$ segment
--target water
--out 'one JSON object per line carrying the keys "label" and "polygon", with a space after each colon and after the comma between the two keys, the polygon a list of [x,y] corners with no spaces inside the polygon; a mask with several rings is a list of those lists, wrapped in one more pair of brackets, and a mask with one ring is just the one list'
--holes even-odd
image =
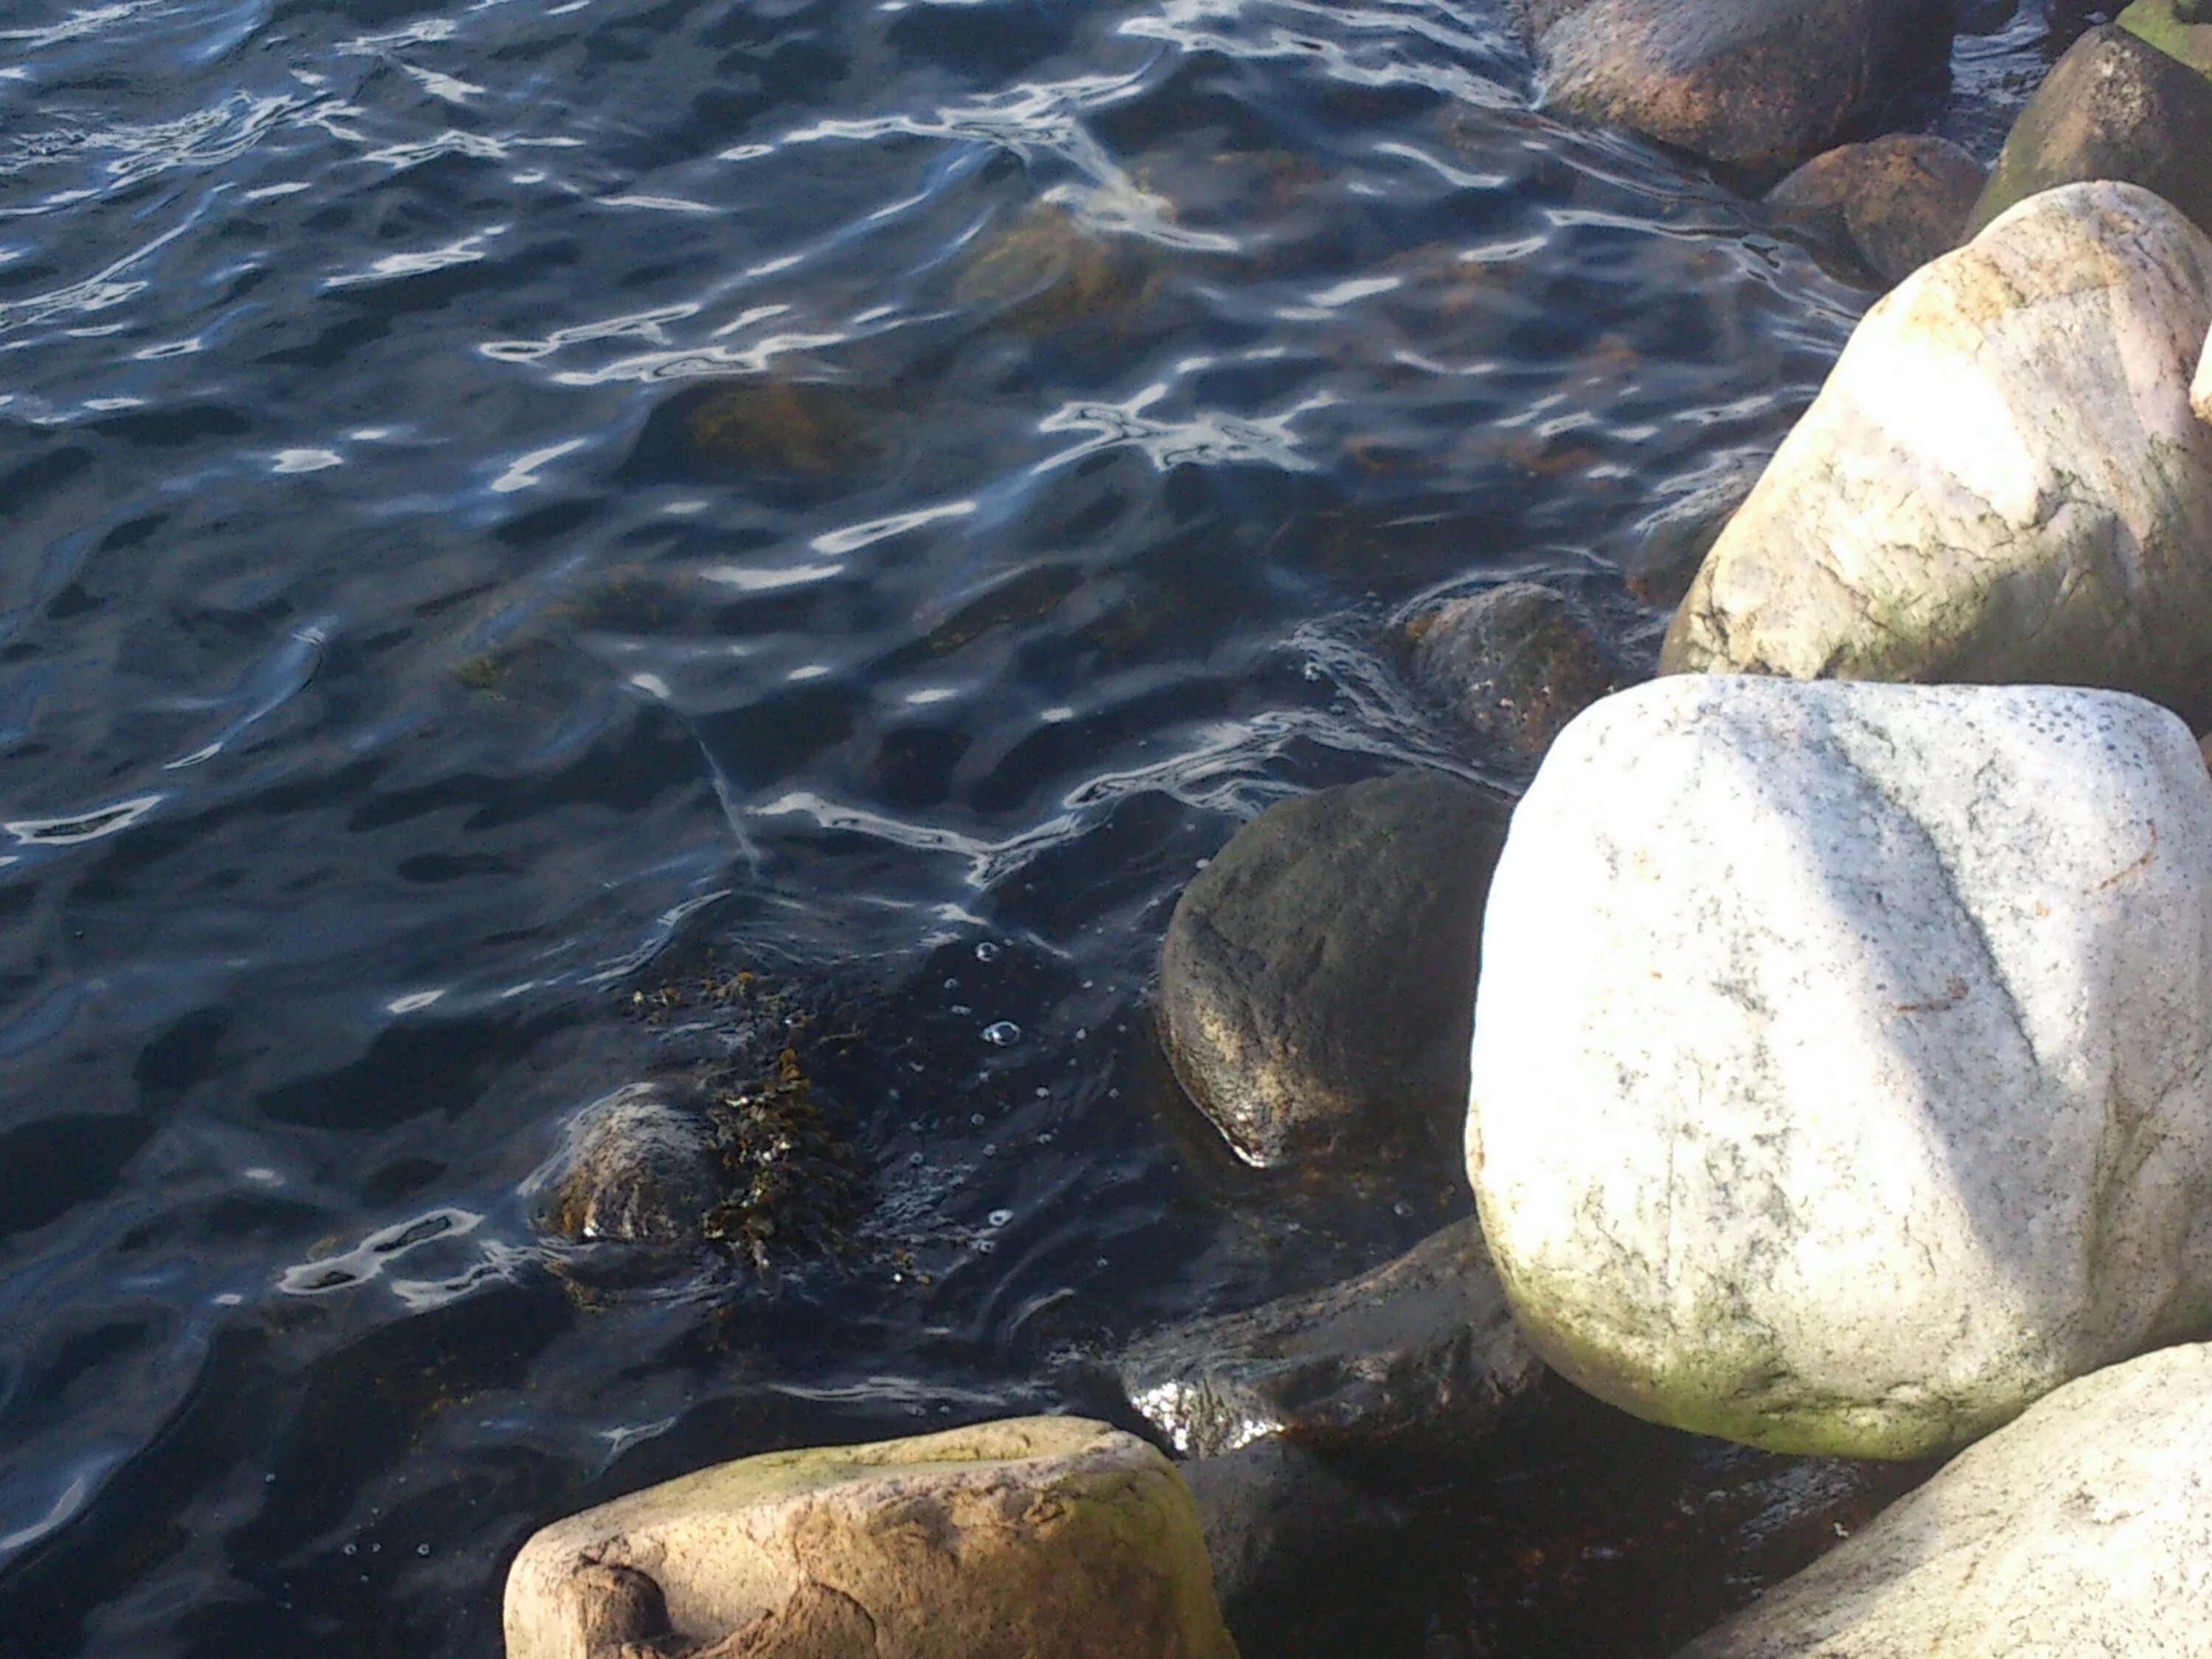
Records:
{"label": "water", "polygon": [[[0,34],[0,1650],[23,1654],[492,1655],[503,1564],[544,1518],[718,1456],[1087,1401],[1069,1360],[1159,1321],[1364,1266],[1464,1207],[1447,1170],[1335,1191],[1237,1170],[1174,1095],[1146,1024],[1152,958],[1178,886],[1245,817],[1281,795],[1417,761],[1515,785],[1404,690],[1387,641],[1420,599],[1527,571],[1582,592],[1632,655],[1661,624],[1619,580],[1638,520],[1779,441],[1868,301],[1721,183],[1661,151],[1531,113],[1529,69],[1497,1],[121,0],[11,0]],[[789,1018],[875,1183],[869,1237],[843,1267],[592,1286],[538,1243],[525,1187],[578,1107],[720,1040],[697,983],[744,968]],[[1570,1431],[1441,1502],[1475,1518],[1395,1572],[1390,1618],[1332,1652],[1566,1652],[1546,1617],[1612,1653],[1652,1650],[1805,1556],[1758,1555],[1738,1498],[1795,1476],[1611,1422],[1595,1432],[1642,1497],[1589,1485]],[[1498,1540],[1497,1494],[1551,1483],[1512,1525],[1566,1528],[1577,1503],[1670,1510],[1677,1486],[1735,1494],[1656,1556],[1626,1534],[1548,1590]],[[1944,126],[1987,154],[2045,58],[2039,9],[1961,46]]]}

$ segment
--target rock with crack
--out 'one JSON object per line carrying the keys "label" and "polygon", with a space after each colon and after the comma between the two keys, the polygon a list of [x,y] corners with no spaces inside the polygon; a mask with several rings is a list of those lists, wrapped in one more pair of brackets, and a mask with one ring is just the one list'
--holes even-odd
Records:
{"label": "rock with crack", "polygon": [[1983,168],[1967,152],[1945,139],[1922,134],[1900,134],[1829,150],[1804,165],[1767,194],[1766,204],[1776,214],[1845,243],[1867,269],[1891,285],[1959,245],[1984,182]]}
{"label": "rock with crack", "polygon": [[1444,774],[1407,772],[1279,802],[1245,826],[1182,892],[1170,922],[1160,959],[1160,1023],[1165,1050],[1179,1082],[1240,1156],[1256,1167],[1318,1160],[1360,1161],[1449,1133],[1463,1104],[1468,1012],[1477,970],[1477,932],[1489,864],[1502,840],[1508,808],[1504,799]]}
{"label": "rock with crack", "polygon": [[1334,1452],[1463,1453],[1477,1446],[1510,1402],[1536,1383],[1543,1369],[1515,1325],[1473,1218],[1438,1231],[1401,1258],[1321,1292],[1287,1297],[1242,1313],[1200,1320],[1156,1334],[1126,1351],[1117,1370],[1131,1401],[1180,1453],[1214,1457],[1272,1434]]}
{"label": "rock with crack", "polygon": [[1936,1455],[1986,1433],[2072,1376],[2211,1326],[2212,784],[2189,731],[2170,714],[2124,695],[2057,687],[1923,687],[1702,676],[1657,681],[1601,702],[1562,735],[1518,809],[1490,898],[1473,1050],[1467,1155],[1486,1243],[1525,1334],[1550,1364],[1595,1395],[1645,1418],[1777,1450],[1896,1458]]}
{"label": "rock with crack", "polygon": [[2189,380],[2212,319],[2212,242],[2163,199],[2129,184],[2085,184],[2033,197],[1961,249],[1923,268],[1867,313],[1820,392],[1709,553],[1668,630],[1661,669],[1928,681],[2049,681],[2128,690],[2166,703],[2194,722],[2212,711],[2212,429],[2191,414]]}
{"label": "rock with crack", "polygon": [[1678,1659],[2036,1659],[2093,1655],[2188,1656],[2212,1650],[2212,1348],[2196,1345],[2159,1352],[2071,1382],[1960,1457],[1833,1552],[1683,1651]]}
{"label": "rock with crack", "polygon": [[503,1607],[507,1659],[1017,1659],[1236,1658],[1213,1599],[1210,1571],[1189,1497],[1169,1461],[1138,1438],[1081,1419],[1022,1419],[877,1444],[770,1454],[707,1469],[554,1523],[530,1539],[509,1571]]}
{"label": "rock with crack", "polygon": [[2133,183],[2167,198],[2205,230],[2212,231],[2212,82],[2125,28],[2100,26],[2082,35],[2053,68],[2016,119],[1968,224],[1977,233],[2014,206],[2039,192],[2080,181],[2105,180]]}
{"label": "rock with crack", "polygon": [[1941,74],[1954,29],[1949,0],[1523,0],[1547,105],[1589,118],[1614,123],[1718,161],[1752,167],[1788,164],[1814,155],[1851,126],[1864,126],[1919,74]]}

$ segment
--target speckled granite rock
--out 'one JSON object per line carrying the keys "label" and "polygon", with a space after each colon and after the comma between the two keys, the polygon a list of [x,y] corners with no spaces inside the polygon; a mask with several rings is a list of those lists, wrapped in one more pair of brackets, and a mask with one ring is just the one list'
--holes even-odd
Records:
{"label": "speckled granite rock", "polygon": [[2195,742],[2172,714],[2124,695],[2053,687],[1925,687],[1704,676],[1658,681],[1606,700],[1563,733],[1518,809],[1489,903],[1472,1062],[1468,1164],[1490,1251],[1531,1346],[1572,1382],[1640,1416],[1778,1450],[1919,1458],[1972,1440],[2070,1378],[2212,1322],[2212,787]]}
{"label": "speckled granite rock", "polygon": [[2112,686],[2161,700],[2196,724],[2212,711],[2212,430],[2191,412],[2189,383],[2212,319],[2212,242],[2160,197],[2128,184],[2084,184],[2032,198],[1963,248],[1925,267],[1868,312],[1820,392],[1712,548],[1667,632],[1661,669],[1935,681],[2042,681]]}
{"label": "speckled granite rock", "polygon": [[1958,1458],[1820,1562],[1771,1590],[1745,1613],[1692,1644],[1678,1659],[2070,1659],[2093,1655],[2181,1658],[2212,1651],[2212,1348],[2189,1346],[2154,1353],[2072,1382]]}

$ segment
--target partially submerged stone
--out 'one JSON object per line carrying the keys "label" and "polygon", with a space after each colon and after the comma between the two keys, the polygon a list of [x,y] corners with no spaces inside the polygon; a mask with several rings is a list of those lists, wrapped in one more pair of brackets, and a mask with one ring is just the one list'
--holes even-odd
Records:
{"label": "partially submerged stone", "polygon": [[1413,641],[1412,673],[1417,685],[1452,714],[1496,760],[1533,765],[1563,726],[1585,707],[1625,684],[1628,677],[1589,619],[1568,596],[1540,583],[1506,582],[1417,616],[1406,630]]}
{"label": "partially submerged stone", "polygon": [[896,394],[884,388],[831,380],[811,381],[767,375],[696,384],[673,393],[651,413],[625,467],[635,477],[707,483],[769,479],[807,483],[845,479],[882,465],[894,450],[903,417]]}
{"label": "partially submerged stone", "polygon": [[634,1494],[544,1528],[527,1542],[507,1575],[504,1608],[507,1659],[1233,1659],[1190,1498],[1167,1459],[1135,1437],[1084,1419],[1032,1418],[873,1444],[770,1454],[728,1463]]}
{"label": "partially submerged stone", "polygon": [[1166,1054],[1182,1085],[1245,1161],[1261,1167],[1329,1157],[1358,1161],[1415,1145],[1455,1121],[1464,1100],[1468,1022],[1477,969],[1479,921],[1490,860],[1502,842],[1508,806],[1502,799],[1447,775],[1407,772],[1277,803],[1245,826],[1186,888],[1171,916],[1161,956],[1160,1020]]}
{"label": "partially submerged stone", "polygon": [[700,1242],[702,1219],[721,1194],[705,1118],[678,1103],[661,1084],[642,1083],[626,1086],[585,1108],[570,1124],[561,1152],[538,1180],[549,1194],[542,1210],[542,1225],[554,1237],[580,1243],[606,1242],[665,1245]]}
{"label": "partially submerged stone", "polygon": [[1182,1454],[1211,1458],[1273,1435],[1339,1452],[1376,1452],[1410,1447],[1462,1454],[1479,1443],[1510,1402],[1538,1381],[1543,1368],[1516,1328],[1474,1220],[1448,1227],[1384,1267],[1319,1292],[1287,1297],[1242,1313],[1198,1320],[1154,1335],[1126,1352],[1117,1370],[1136,1408]]}
{"label": "partially submerged stone", "polygon": [[2212,320],[2212,243],[2166,201],[2132,185],[2084,184],[2033,197],[1964,247],[1917,272],[1867,313],[1820,392],[1711,551],[1667,632],[1661,669],[1932,681],[2041,681],[2105,685],[2154,697],[2195,720],[2212,708],[2212,429],[2191,413],[2189,380]]}
{"label": "partially submerged stone", "polygon": [[1615,123],[1717,161],[1756,167],[1802,161],[1890,103],[1919,74],[1938,69],[1948,53],[1952,9],[1938,0],[1528,0],[1527,7],[1546,104],[1589,118]]}
{"label": "partially submerged stone", "polygon": [[1824,152],[1782,181],[1766,196],[1767,205],[1778,215],[1845,242],[1871,272],[1893,284],[1960,244],[1984,181],[1981,166],[1960,146],[1929,134],[1893,135]]}
{"label": "partially submerged stone", "polygon": [[1978,233],[2016,204],[2042,191],[2086,180],[2131,182],[2168,199],[2205,230],[2212,231],[2212,82],[2126,30],[2107,25],[2087,31],[2057,64],[2018,116],[1968,223],[1969,233]]}
{"label": "partially submerged stone", "polygon": [[2190,1346],[2154,1353],[2069,1383],[1958,1458],[1839,1547],[1684,1650],[1678,1659],[2075,1659],[2075,1656],[2191,1656],[2212,1651],[2212,1347]]}
{"label": "partially submerged stone", "polygon": [[1066,205],[1040,198],[975,244],[954,283],[953,296],[959,304],[993,314],[1019,331],[1033,334],[1077,325],[1116,329],[1156,291],[1164,269],[1157,248],[1137,236],[1091,226]]}
{"label": "partially submerged stone", "polygon": [[1196,1510],[1213,1574],[1216,1595],[1232,1633],[1255,1614],[1265,1617],[1268,1602],[1304,1574],[1328,1569],[1335,1553],[1392,1531],[1404,1517],[1335,1473],[1318,1455],[1279,1436],[1267,1436],[1223,1455],[1197,1458],[1178,1466]]}
{"label": "partially submerged stone", "polygon": [[1490,899],[1473,1052],[1467,1155],[1489,1249],[1531,1346],[1572,1382],[1638,1416],[1778,1450],[1901,1458],[1936,1455],[1985,1433],[2066,1380],[2212,1322],[2212,781],[2182,722],[2137,698],[2061,687],[1920,687],[1702,676],[1657,681],[1606,700],[1563,733],[1518,809]]}

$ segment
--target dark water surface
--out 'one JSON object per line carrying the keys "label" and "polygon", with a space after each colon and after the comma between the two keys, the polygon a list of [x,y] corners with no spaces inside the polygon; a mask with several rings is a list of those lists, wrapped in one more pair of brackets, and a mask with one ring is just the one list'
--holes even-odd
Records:
{"label": "dark water surface", "polygon": [[[1410,697],[1386,641],[1419,598],[1535,572],[1582,592],[1632,653],[1661,623],[1620,580],[1637,521],[1778,441],[1868,301],[1708,173],[1656,149],[1533,114],[1529,68],[1498,0],[7,0],[0,13],[0,1654],[490,1656],[504,1563],[544,1519],[717,1456],[1086,1401],[1067,1360],[1157,1322],[1364,1266],[1466,1205],[1449,1170],[1331,1193],[1238,1172],[1194,1124],[1152,1053],[1145,1000],[1167,908],[1194,866],[1272,799],[1414,762],[1516,783]],[[1456,1492],[1350,1654],[1653,1653],[1756,1586],[1735,1554],[1782,1528],[1814,1468],[1678,1443],[1572,1405],[1522,1462]],[[582,1104],[714,1047],[723,1010],[637,1000],[716,963],[791,1014],[876,1183],[874,1217],[849,1261],[763,1283],[710,1264],[653,1285],[584,1285],[538,1242],[527,1183]],[[1961,45],[1944,125],[1987,154],[2045,58],[2039,9]],[[1562,1577],[1499,1516],[1584,1533],[1683,1483],[1727,1498],[1711,1543],[1592,1539]]]}

